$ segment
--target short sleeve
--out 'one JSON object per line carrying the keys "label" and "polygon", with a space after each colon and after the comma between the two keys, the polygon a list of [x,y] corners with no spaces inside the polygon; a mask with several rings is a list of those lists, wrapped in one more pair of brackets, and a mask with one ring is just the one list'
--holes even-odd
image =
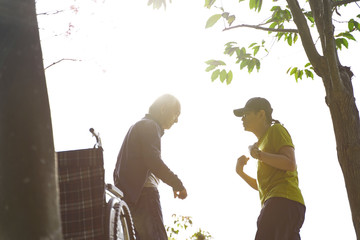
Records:
{"label": "short sleeve", "polygon": [[280,124],[276,124],[272,126],[272,127],[270,135],[271,141],[274,145],[273,146],[275,152],[279,152],[280,148],[284,146],[290,146],[294,148],[294,143],[293,145],[292,139],[289,133],[285,127]]}

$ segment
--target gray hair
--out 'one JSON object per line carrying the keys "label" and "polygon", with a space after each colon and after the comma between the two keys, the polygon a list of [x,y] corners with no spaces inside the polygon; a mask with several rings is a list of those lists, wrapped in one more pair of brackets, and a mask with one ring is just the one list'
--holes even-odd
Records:
{"label": "gray hair", "polygon": [[178,99],[172,95],[170,94],[165,94],[157,98],[149,108],[149,114],[155,116],[160,116],[160,112],[163,106],[169,109],[179,106],[180,106],[180,103]]}

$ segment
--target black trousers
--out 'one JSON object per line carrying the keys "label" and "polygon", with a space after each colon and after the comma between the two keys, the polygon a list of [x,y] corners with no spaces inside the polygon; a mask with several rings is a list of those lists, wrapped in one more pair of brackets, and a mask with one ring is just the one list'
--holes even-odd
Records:
{"label": "black trousers", "polygon": [[302,227],[305,217],[305,213],[306,209],[305,206],[295,201],[290,200],[285,198],[278,197],[274,197],[267,200],[264,204],[257,221],[257,225],[258,229],[256,235],[255,240],[300,240],[300,228]]}
{"label": "black trousers", "polygon": [[129,204],[135,228],[136,238],[138,240],[168,240],[167,234],[164,226],[159,193],[157,188],[148,187],[144,187],[139,198],[138,202],[134,205]]}

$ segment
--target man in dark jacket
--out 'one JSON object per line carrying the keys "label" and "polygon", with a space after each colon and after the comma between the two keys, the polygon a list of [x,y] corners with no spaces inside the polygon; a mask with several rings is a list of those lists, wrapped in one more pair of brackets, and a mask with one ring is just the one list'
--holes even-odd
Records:
{"label": "man in dark jacket", "polygon": [[184,200],[187,196],[187,192],[181,181],[166,165],[161,158],[161,139],[165,129],[170,129],[173,124],[177,122],[181,109],[179,101],[172,95],[167,94],[160,97],[150,106],[148,114],[142,119],[130,127],[121,147],[114,172],[114,184],[123,191],[125,196],[125,200],[129,206],[133,217],[137,239],[144,240],[168,240],[163,221],[158,189],[159,179],[173,188],[174,196]]}

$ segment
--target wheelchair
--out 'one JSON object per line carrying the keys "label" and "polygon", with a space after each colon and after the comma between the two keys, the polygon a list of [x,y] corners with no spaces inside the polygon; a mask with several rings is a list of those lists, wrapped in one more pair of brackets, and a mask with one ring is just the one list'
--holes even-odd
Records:
{"label": "wheelchair", "polygon": [[110,184],[105,184],[104,177],[105,173],[103,159],[103,151],[102,147],[94,148],[57,152],[58,177],[60,197],[60,205],[62,229],[64,240],[136,240],[134,227],[129,207],[123,199],[124,196],[121,190]]}

